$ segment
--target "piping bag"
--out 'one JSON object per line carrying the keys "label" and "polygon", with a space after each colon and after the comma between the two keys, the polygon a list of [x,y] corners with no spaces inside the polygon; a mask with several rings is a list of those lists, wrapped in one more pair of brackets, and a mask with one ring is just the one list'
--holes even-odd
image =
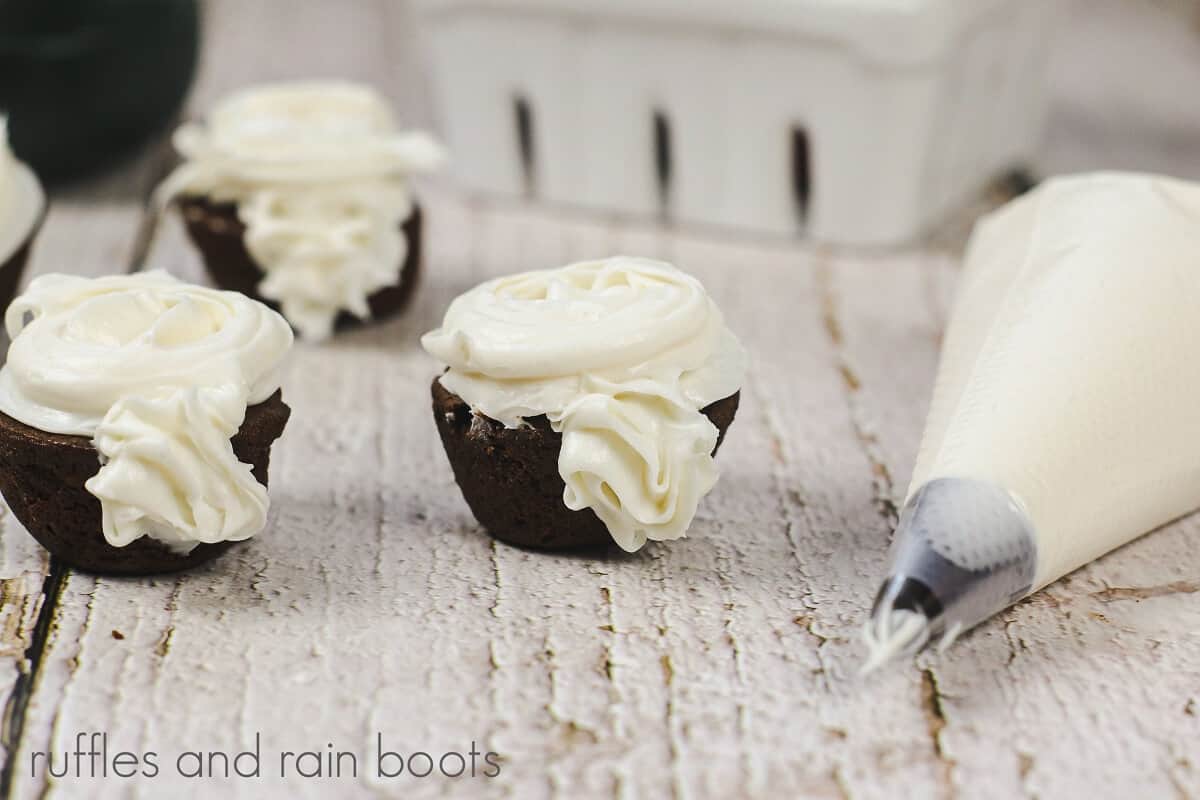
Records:
{"label": "piping bag", "polygon": [[947,334],[918,459],[891,548],[889,569],[864,632],[869,651],[865,672],[895,657],[912,655],[933,640],[946,648],[958,635],[1064,575],[1147,532],[1200,507],[1200,297],[1200,185],[1151,175],[1103,173],[1055,179],[982,219],[973,233]]}

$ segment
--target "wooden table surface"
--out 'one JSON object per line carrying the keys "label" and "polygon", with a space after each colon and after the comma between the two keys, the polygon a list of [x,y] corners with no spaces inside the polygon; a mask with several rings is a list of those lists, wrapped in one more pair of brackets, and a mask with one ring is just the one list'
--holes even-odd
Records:
{"label": "wooden table surface", "polygon": [[[465,199],[435,184],[422,191],[429,226],[426,276],[415,306],[400,320],[340,337],[329,346],[298,346],[283,383],[294,417],[273,455],[269,529],[205,569],[176,577],[121,580],[91,577],[54,565],[8,514],[0,538],[0,693],[6,701],[0,740],[7,752],[0,790],[21,797],[238,797],[787,798],[1200,796],[1200,617],[1196,518],[1185,520],[1084,568],[975,630],[943,657],[925,656],[862,681],[858,632],[881,574],[891,528],[915,456],[958,262],[960,237],[951,234],[899,253],[855,255],[794,243],[664,228]],[[701,276],[754,357],[738,417],[721,455],[722,482],[702,505],[690,538],[628,556],[556,556],[519,551],[486,538],[459,495],[430,418],[428,385],[437,368],[416,346],[453,296],[485,277],[618,252],[667,258]],[[1054,75],[1061,96],[1043,167],[1150,166],[1196,175],[1200,105],[1144,110],[1152,91],[1128,76],[1128,63],[1200,77],[1196,29],[1164,5],[1131,0],[1088,0]],[[207,47],[190,105],[195,115],[236,85],[269,78],[335,75],[376,82],[407,109],[421,103],[403,8],[386,0],[225,0],[207,5]],[[174,217],[156,225],[144,201],[171,157],[161,144],[113,176],[55,196],[28,271],[92,274],[160,266],[201,281],[199,264]],[[110,749],[159,752],[162,770],[156,778],[88,780],[30,775],[33,752],[73,750],[78,732],[107,732]],[[498,779],[374,778],[378,733],[390,751],[467,752],[472,742],[503,757]],[[191,780],[172,774],[178,753],[251,747],[259,734],[263,778]],[[327,744],[357,754],[359,778],[279,777],[279,752],[325,751]]]}

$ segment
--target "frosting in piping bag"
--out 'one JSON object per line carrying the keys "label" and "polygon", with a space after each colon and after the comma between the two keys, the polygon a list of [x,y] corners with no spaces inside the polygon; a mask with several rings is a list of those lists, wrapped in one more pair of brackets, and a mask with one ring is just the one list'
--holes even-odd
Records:
{"label": "frosting in piping bag", "polygon": [[243,423],[247,407],[266,400],[278,390],[280,368],[293,339],[286,321],[269,308],[242,295],[188,285],[160,271],[93,279],[55,274],[40,276],[9,306],[4,323],[13,342],[0,376],[0,410],[22,423],[47,432],[91,437],[99,455],[99,471],[85,486],[102,502],[104,538],[120,547],[146,534],[183,553],[200,543],[250,538],[264,528],[268,503],[266,490],[234,455],[230,439]]}
{"label": "frosting in piping bag", "polygon": [[413,211],[408,176],[436,168],[444,158],[442,149],[427,133],[401,133],[383,98],[367,86],[330,81],[275,84],[245,89],[230,96],[210,114],[205,124],[186,124],[176,132],[173,142],[185,161],[159,188],[161,202],[179,194],[204,195],[217,202],[236,202],[240,220],[246,225],[245,245],[266,276],[258,288],[262,296],[278,302],[286,317],[306,339],[328,338],[338,313],[344,310],[364,319],[370,315],[366,300],[374,291],[396,284],[409,245],[399,227]]}
{"label": "frosting in piping bag", "polygon": [[1050,179],[1032,192],[980,220],[972,237],[944,347],[922,443],[892,546],[889,567],[866,630],[871,667],[940,636],[942,645],[1035,590],[1153,529],[1200,507],[1200,409],[1200,363],[1193,355],[1200,338],[1200,185],[1150,174],[1100,173]]}
{"label": "frosting in piping bag", "polygon": [[478,412],[514,428],[527,417],[545,414],[554,430],[563,434],[558,468],[565,484],[564,503],[574,511],[591,507],[623,549],[635,551],[647,541],[682,538],[693,518],[699,501],[716,483],[718,471],[711,454],[719,432],[699,410],[738,391],[744,372],[745,353],[698,280],[666,263],[622,257],[515,275],[486,282],[453,301],[440,328],[421,338],[426,351],[451,367],[439,380]]}

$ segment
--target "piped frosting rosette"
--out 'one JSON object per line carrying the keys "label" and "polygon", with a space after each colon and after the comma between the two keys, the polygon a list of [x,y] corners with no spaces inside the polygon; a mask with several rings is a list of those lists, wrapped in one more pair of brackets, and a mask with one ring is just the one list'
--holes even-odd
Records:
{"label": "piped frosting rosette", "polygon": [[184,554],[200,543],[245,540],[264,529],[269,502],[266,490],[233,452],[231,439],[243,423],[248,406],[268,400],[279,388],[279,371],[292,342],[292,331],[280,315],[241,294],[192,286],[159,271],[94,279],[57,274],[40,276],[9,307],[4,322],[12,341],[7,362],[0,372],[0,410],[22,423],[45,432],[91,437],[98,452],[98,473],[84,485],[101,502],[104,538],[114,546],[124,546],[145,534]]}
{"label": "piped frosting rosette", "polygon": [[338,313],[344,310],[364,319],[371,315],[366,299],[375,291],[397,284],[409,244],[399,227],[414,210],[408,177],[434,169],[444,160],[444,149],[426,133],[400,131],[384,99],[370,87],[334,81],[271,84],[249,88],[229,96],[213,110],[205,123],[188,123],[176,131],[172,142],[185,161],[164,182],[157,195],[163,203],[180,194],[205,196],[216,202],[234,202],[246,230],[245,245],[265,275],[257,291],[275,302],[304,338],[318,340],[329,337]]}
{"label": "piped frosting rosette", "polygon": [[712,455],[719,431],[699,410],[740,390],[744,371],[745,353],[698,280],[668,264],[644,259],[620,257],[491,280],[463,294],[450,305],[441,327],[423,336],[422,345],[450,368],[440,379],[445,388],[461,397],[476,412],[516,428],[527,418],[544,414],[563,438],[557,467],[565,485],[563,501],[572,510],[593,509],[621,548],[634,552],[648,540],[672,540],[685,536],[701,498],[713,488],[719,473]]}

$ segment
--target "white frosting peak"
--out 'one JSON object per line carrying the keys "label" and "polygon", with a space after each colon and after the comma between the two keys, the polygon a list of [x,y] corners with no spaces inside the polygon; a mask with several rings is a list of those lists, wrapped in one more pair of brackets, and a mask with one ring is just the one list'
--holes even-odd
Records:
{"label": "white frosting peak", "polygon": [[4,322],[12,341],[6,365],[0,371],[0,410],[22,423],[47,432],[92,437],[99,456],[100,471],[85,485],[102,503],[104,536],[118,547],[147,534],[185,553],[198,543],[249,538],[264,528],[268,503],[266,491],[234,454],[230,440],[242,424],[247,407],[266,400],[279,389],[279,370],[292,341],[291,329],[277,313],[243,295],[188,285],[161,271],[92,279],[56,274],[40,276],[9,307]]}
{"label": "white frosting peak", "polygon": [[623,548],[636,551],[648,540],[671,540],[685,535],[700,499],[714,486],[718,472],[711,454],[719,432],[699,410],[739,390],[744,372],[744,352],[699,281],[667,263],[620,257],[544,271],[529,272],[486,282],[453,301],[440,328],[423,336],[425,350],[451,367],[439,380],[478,412],[515,428],[524,418],[545,414],[563,439],[558,468],[566,486],[563,502],[571,509],[592,508]]}
{"label": "white frosting peak", "polygon": [[335,81],[313,81],[253,86],[230,95],[211,112],[205,124],[193,123],[182,126],[172,140],[185,161],[159,188],[162,202],[178,194],[205,195],[218,202],[237,202],[239,218],[247,227],[244,243],[266,276],[258,289],[263,296],[279,302],[285,315],[306,339],[328,338],[338,313],[345,310],[365,319],[370,314],[366,299],[377,290],[397,283],[408,245],[399,227],[412,212],[409,176],[437,168],[444,159],[442,147],[424,132],[401,132],[385,100],[370,87]]}
{"label": "white frosting peak", "polygon": [[33,172],[27,166],[16,159],[9,146],[7,131],[7,117],[0,115],[0,264],[6,262],[25,242],[45,210],[45,196],[40,184]]}

